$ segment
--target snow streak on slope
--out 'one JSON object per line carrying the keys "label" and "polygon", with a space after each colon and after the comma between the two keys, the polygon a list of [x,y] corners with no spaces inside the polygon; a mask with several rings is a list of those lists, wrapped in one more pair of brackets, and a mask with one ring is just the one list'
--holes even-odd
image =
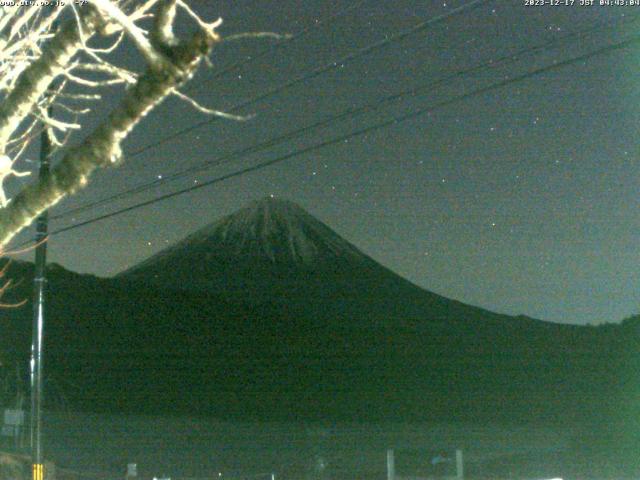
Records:
{"label": "snow streak on slope", "polygon": [[205,227],[122,274],[127,275],[168,260],[195,252],[202,255],[201,259],[223,258],[265,260],[271,263],[295,266],[309,266],[338,259],[352,263],[370,263],[372,260],[321,222],[317,220],[293,202],[269,197],[253,202],[246,207]]}
{"label": "snow streak on slope", "polygon": [[318,259],[328,257],[359,258],[363,256],[358,250],[293,202],[269,198],[255,202],[233,215],[226,217],[209,228],[198,232],[206,238],[216,237],[221,244],[228,247],[234,255],[253,254],[264,255],[273,262],[286,262],[312,264]]}

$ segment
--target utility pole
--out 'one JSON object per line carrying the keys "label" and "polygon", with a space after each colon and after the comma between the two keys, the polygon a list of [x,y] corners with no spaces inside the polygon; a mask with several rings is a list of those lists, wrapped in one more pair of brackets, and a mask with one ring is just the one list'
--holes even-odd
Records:
{"label": "utility pole", "polygon": [[[46,275],[46,263],[48,224],[48,211],[45,211],[37,218],[34,286],[32,338],[30,366],[31,398],[30,431],[30,442],[33,472],[32,480],[44,480],[44,465],[41,440],[42,418],[43,384],[43,348],[45,315]],[[52,148],[48,128],[46,124],[41,135],[39,174],[40,183],[47,181],[50,171],[50,159]],[[52,113],[51,105],[47,110],[50,117]]]}

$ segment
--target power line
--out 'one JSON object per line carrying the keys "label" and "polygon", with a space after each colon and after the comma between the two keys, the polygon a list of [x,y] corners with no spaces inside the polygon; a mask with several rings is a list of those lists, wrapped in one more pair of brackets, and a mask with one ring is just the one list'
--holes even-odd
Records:
{"label": "power line", "polygon": [[[451,81],[482,70],[502,66],[519,61],[522,56],[532,54],[552,48],[565,41],[591,34],[596,31],[611,26],[612,22],[599,22],[591,27],[573,32],[532,47],[524,48],[506,54],[501,57],[482,62],[472,67],[455,71],[439,79],[384,97],[376,102],[349,109],[316,122],[310,125],[293,130],[252,146],[237,150],[222,156],[182,170],[162,178],[141,184],[132,188],[87,204],[71,209],[56,215],[51,219],[60,219],[102,205],[109,204],[116,200],[148,190],[183,177],[189,174],[212,168],[280,144],[284,142],[301,136],[308,132],[360,114],[369,113],[401,98],[421,93],[426,90],[438,87]],[[640,18],[640,14],[630,18],[629,23],[635,22]]]}
{"label": "power line", "polygon": [[[474,9],[493,0],[474,0],[440,15],[421,22],[408,29],[355,51],[325,65],[316,68],[291,80],[231,107],[227,111],[232,113],[259,102],[294,86],[317,77],[336,68],[341,64],[357,59],[393,43],[398,42],[429,27],[446,20],[454,16]],[[146,151],[167,143],[178,137],[191,132],[203,126],[211,124],[219,120],[219,117],[215,117],[199,122],[167,136],[155,142],[139,148],[128,154],[128,157],[135,157]]]}
{"label": "power line", "polygon": [[415,111],[407,113],[331,139],[323,141],[296,151],[215,178],[203,183],[169,193],[105,214],[55,230],[50,235],[55,235],[91,224],[171,198],[222,182],[229,179],[257,171],[292,158],[333,145],[339,144],[347,140],[413,119],[436,110],[476,96],[491,92],[509,85],[584,61],[596,56],[605,54],[620,50],[640,42],[640,36],[633,36],[621,42],[603,47],[593,51],[539,68],[492,84]]}

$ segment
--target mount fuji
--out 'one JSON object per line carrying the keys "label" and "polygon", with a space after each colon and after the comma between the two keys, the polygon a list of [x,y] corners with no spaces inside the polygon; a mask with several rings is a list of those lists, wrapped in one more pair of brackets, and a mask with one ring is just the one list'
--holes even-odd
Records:
{"label": "mount fuji", "polygon": [[[421,289],[378,263],[293,202],[268,197],[254,202],[246,207],[207,226],[117,276],[120,280],[179,291],[215,292],[243,303],[286,303],[290,308],[296,305],[309,309],[315,304],[324,311],[330,302],[333,309],[358,312],[357,316],[371,319],[383,316],[392,322],[419,321],[452,321],[480,317],[487,321],[512,323],[512,319],[454,301]],[[527,322],[523,316],[518,322]]]}
{"label": "mount fuji", "polygon": [[[290,418],[504,420],[596,418],[634,405],[633,379],[639,366],[636,350],[640,342],[640,320],[607,327],[578,327],[498,314],[426,291],[388,270],[292,202],[266,198],[217,221],[111,279],[76,274],[58,266],[50,267],[45,359],[51,382],[77,409],[114,412],[175,413],[244,418],[277,419]],[[5,365],[28,361],[30,307],[1,311],[4,320],[0,346]],[[16,299],[29,297],[33,265],[15,262],[9,275],[26,281],[11,293]]]}

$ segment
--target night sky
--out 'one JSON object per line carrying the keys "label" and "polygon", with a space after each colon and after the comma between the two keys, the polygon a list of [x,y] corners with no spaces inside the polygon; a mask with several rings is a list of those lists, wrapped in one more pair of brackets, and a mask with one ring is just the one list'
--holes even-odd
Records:
{"label": "night sky", "polygon": [[[110,276],[133,265],[202,226],[245,205],[248,201],[271,195],[295,201],[376,260],[420,286],[444,296],[503,313],[520,314],[551,321],[582,324],[616,321],[640,311],[640,218],[638,208],[640,89],[640,45],[627,47],[442,107],[428,114],[323,148],[239,177],[52,237],[48,258],[74,271]],[[525,6],[525,0],[500,0],[486,4],[356,59],[240,111],[257,116],[249,122],[217,121],[125,161],[121,167],[96,174],[86,190],[56,206],[52,216],[212,159],[348,109],[376,102],[379,98],[439,79],[448,74],[600,24],[601,29],[473,75],[466,75],[423,93],[407,96],[377,111],[337,122],[300,138],[84,212],[54,220],[50,228],[54,230],[293,151],[318,142],[467,93],[481,87],[621,41],[638,33],[640,7],[598,6]],[[201,103],[224,110],[309,71],[466,3],[462,1],[365,0],[348,14],[324,21],[356,1],[233,0],[210,2],[190,2],[206,18],[224,17],[223,35],[259,29],[291,34],[311,26],[308,34],[215,79],[217,70],[273,47],[273,40],[251,40],[220,45],[212,55],[213,68],[203,70],[187,88]],[[173,98],[149,115],[125,143],[125,155],[207,117]],[[126,49],[118,51],[124,65],[141,65],[137,52]],[[116,98],[113,92],[90,119],[93,126]],[[9,183],[9,194],[27,178]],[[28,240],[28,231],[14,243]]]}

